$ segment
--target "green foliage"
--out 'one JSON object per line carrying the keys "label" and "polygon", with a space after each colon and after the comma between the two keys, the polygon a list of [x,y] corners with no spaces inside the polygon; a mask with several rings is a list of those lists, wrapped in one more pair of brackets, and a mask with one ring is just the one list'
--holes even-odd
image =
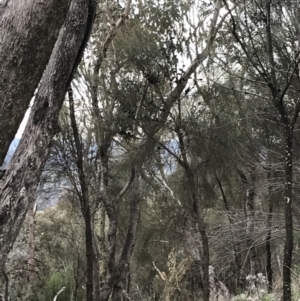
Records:
{"label": "green foliage", "polygon": [[[134,3],[129,17],[117,31],[106,57],[102,58],[103,44],[110,29],[106,24],[117,20],[123,9],[115,3],[100,6],[91,44],[74,85],[79,92],[76,101],[76,120],[78,124],[83,155],[83,170],[86,176],[97,247],[102,247],[100,257],[103,275],[107,275],[106,251],[109,244],[108,231],[110,220],[102,202],[103,196],[107,197],[117,217],[116,261],[122,253],[130,220],[130,190],[115,205],[114,200],[128,180],[132,163],[139,157],[138,165],[141,169],[139,194],[141,209],[136,245],[130,260],[130,278],[126,280],[133,300],[187,300],[200,297],[201,293],[203,244],[196,219],[193,197],[197,194],[209,241],[210,264],[215,267],[217,277],[235,296],[232,300],[249,300],[245,282],[247,276],[259,271],[265,273],[266,242],[267,232],[271,230],[271,248],[274,279],[279,280],[281,266],[280,259],[283,248],[284,223],[282,214],[284,186],[284,129],[278,108],[279,102],[272,102],[273,95],[287,89],[283,99],[289,120],[299,97],[297,53],[299,30],[296,25],[298,10],[295,2],[280,1],[272,2],[272,34],[275,63],[271,66],[266,37],[265,7],[254,1],[245,1],[227,16],[208,59],[192,75],[182,93],[176,96],[173,90],[190,64],[206,45],[209,30],[208,19],[215,10],[216,1],[157,1],[151,0]],[[45,181],[67,179],[72,184],[66,197],[56,207],[36,215],[36,256],[44,267],[30,283],[26,282],[23,288],[16,276],[20,277],[24,274],[13,271],[25,258],[26,235],[22,231],[15,246],[15,258],[8,267],[12,280],[10,286],[16,298],[37,301],[51,300],[62,287],[67,287],[57,300],[71,300],[77,293],[77,300],[84,300],[85,269],[84,225],[81,215],[79,171],[68,107],[62,109],[60,120],[62,131],[53,141],[51,156],[46,166]],[[299,153],[294,151],[295,188],[294,195],[299,195]],[[278,291],[273,294],[258,292],[253,298],[267,301],[276,300]],[[197,285],[190,285],[188,273],[196,261]],[[295,301],[299,296],[297,272],[295,271],[293,289]],[[95,96],[97,104],[93,103],[90,94],[96,78],[99,82]],[[269,199],[273,205],[271,229],[267,224]],[[271,90],[271,70],[276,70],[277,87]],[[94,64],[98,57],[105,59],[94,75]],[[232,35],[234,20],[241,43]],[[299,125],[297,121],[294,134],[295,142],[299,141]],[[254,191],[252,210],[249,206],[250,191]],[[107,155],[107,167],[98,162]],[[299,234],[294,234],[295,243],[299,244]],[[109,169],[103,180],[103,167]],[[284,2],[290,9],[283,9],[280,2]],[[98,115],[92,111],[98,105]],[[299,258],[295,255],[295,263],[299,264]],[[295,213],[300,207],[295,202]],[[169,105],[171,109],[165,117]],[[100,216],[100,208],[105,213]]]}

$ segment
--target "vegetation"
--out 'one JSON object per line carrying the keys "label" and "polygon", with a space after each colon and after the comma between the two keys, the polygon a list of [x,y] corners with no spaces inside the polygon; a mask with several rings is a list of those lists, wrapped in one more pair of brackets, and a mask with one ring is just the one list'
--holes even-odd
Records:
{"label": "vegetation", "polygon": [[[35,211],[33,197],[26,204],[27,218],[8,257],[3,254],[3,300],[44,300],[105,301],[138,300],[142,301],[205,300],[299,300],[298,214],[299,208],[299,140],[300,80],[299,19],[300,9],[297,1],[190,1],[154,0],[127,2],[99,1],[96,6],[93,28],[83,56],[72,82],[60,65],[51,66],[68,79],[64,88],[51,83],[51,99],[66,97],[51,114],[39,111],[39,101],[45,104],[43,95],[38,94],[24,137],[1,183],[9,183],[22,152],[26,150],[34,127],[47,115],[41,126],[41,138],[33,141],[45,141],[46,154],[42,154],[40,147],[28,167],[29,175],[22,169],[25,179],[33,172],[39,172],[38,178],[28,184],[32,192],[37,181],[62,188],[57,205],[42,211]],[[81,40],[87,38],[91,24],[88,18],[85,31]],[[0,217],[0,223],[7,238],[10,232]],[[8,251],[5,239],[0,244]],[[71,66],[76,67],[78,56]]]}

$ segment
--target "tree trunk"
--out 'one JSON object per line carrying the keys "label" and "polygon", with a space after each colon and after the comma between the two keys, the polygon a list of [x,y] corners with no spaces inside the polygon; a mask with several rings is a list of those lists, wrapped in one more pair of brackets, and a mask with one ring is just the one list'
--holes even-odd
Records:
{"label": "tree trunk", "polygon": [[93,286],[94,274],[93,275],[94,267],[94,256],[93,235],[91,221],[91,217],[89,204],[84,205],[84,213],[85,229],[85,233],[86,255],[87,265],[86,280],[86,300],[89,301],[93,301],[93,292],[94,284]]}
{"label": "tree trunk", "polygon": [[1,101],[0,110],[0,166],[2,165],[9,146],[15,135],[41,78],[48,62],[55,43],[68,11],[71,0],[51,0],[47,1],[19,0],[10,0],[0,13],[0,97]]}
{"label": "tree trunk", "polygon": [[[273,276],[272,263],[271,242],[272,229],[273,209],[273,203],[272,199],[273,191],[273,186],[270,182],[269,187],[268,210],[267,221],[266,225],[267,227],[266,244],[265,249],[266,247],[266,271],[268,283],[268,292],[270,293],[272,292],[273,284]],[[268,174],[268,180],[272,182],[271,175],[270,177],[271,173],[270,171]]]}
{"label": "tree trunk", "polygon": [[46,70],[43,75],[29,119],[28,123],[18,148],[3,177],[0,182],[0,268],[2,267],[11,248],[18,234],[25,217],[28,208],[35,198],[35,193],[42,168],[48,156],[51,141],[56,131],[58,115],[64,99],[67,87],[70,81],[74,67],[83,50],[85,38],[89,35],[91,25],[88,21],[88,13],[89,3],[85,0],[73,0],[68,14],[63,27],[59,35]]}
{"label": "tree trunk", "polygon": [[283,270],[283,301],[291,301],[291,273],[292,263],[293,241],[293,230],[292,207],[292,193],[293,171],[292,167],[293,161],[292,155],[293,139],[293,128],[287,123],[285,130],[285,242],[284,247]]}
{"label": "tree trunk", "polygon": [[108,158],[107,154],[103,153],[100,157],[101,175],[100,193],[102,200],[102,202],[109,220],[109,224],[107,232],[107,244],[106,253],[104,256],[108,271],[107,276],[103,285],[100,292],[100,300],[104,301],[108,300],[110,295],[114,280],[113,276],[115,272],[115,258],[117,239],[117,214],[114,201],[109,199],[107,190],[108,180]]}
{"label": "tree trunk", "polygon": [[78,192],[78,196],[80,201],[81,209],[85,224],[85,234],[86,256],[86,262],[87,266],[86,271],[86,301],[93,301],[94,275],[94,251],[93,234],[91,213],[89,200],[88,185],[84,168],[83,159],[83,151],[79,133],[76,121],[74,105],[73,90],[69,87],[68,95],[69,97],[70,117],[74,140],[75,146],[77,171],[78,175],[80,188],[80,192]]}
{"label": "tree trunk", "polygon": [[[203,301],[209,301],[210,297],[210,291],[209,268],[210,257],[209,248],[209,243],[206,228],[205,221],[203,215],[202,216],[201,202],[197,187],[195,181],[195,177],[193,173],[188,165],[186,157],[184,156],[185,163],[183,164],[185,167],[185,171],[189,184],[194,213],[194,214],[200,235],[202,243],[203,258],[203,262],[202,271],[203,275],[202,279],[203,283]],[[180,138],[181,152],[183,150],[183,140]],[[179,138],[180,136],[180,131],[179,133]]]}
{"label": "tree trunk", "polygon": [[93,239],[94,245],[94,265],[93,270],[94,274],[93,276],[94,294],[94,301],[100,301],[100,268],[99,270],[100,253],[98,247],[96,244],[96,239],[95,234]]}
{"label": "tree trunk", "polygon": [[[131,211],[129,227],[124,247],[118,264],[117,266],[115,258],[116,248],[117,221],[118,223],[116,206],[121,198],[127,191],[135,178],[135,169],[132,169],[131,175],[127,183],[119,193],[115,199],[109,199],[107,194],[106,180],[107,175],[103,174],[101,181],[101,198],[109,220],[109,225],[107,233],[107,243],[105,259],[107,266],[107,276],[103,285],[100,291],[100,301],[107,301],[111,294],[115,283],[118,279],[118,273],[121,269],[126,268],[126,261],[129,255],[128,255],[133,249],[136,237],[133,235],[136,231],[135,226],[138,223],[136,214],[136,209],[139,213],[139,208],[138,204],[139,200],[136,196],[132,202],[136,202],[136,208],[132,208],[130,204]],[[101,170],[106,173],[108,170],[108,165],[107,156],[103,154],[101,158],[102,165]]]}
{"label": "tree trunk", "polygon": [[209,271],[209,262],[210,258],[209,253],[209,245],[208,236],[207,236],[205,223],[202,214],[200,206],[200,202],[199,198],[194,195],[194,206],[196,210],[196,219],[202,242],[203,254],[203,266],[202,270],[203,274],[203,301],[209,301],[210,295],[210,290]]}
{"label": "tree trunk", "polygon": [[102,204],[96,215],[99,220],[98,225],[94,223],[94,247],[95,251],[94,268],[94,301],[100,301],[100,288],[104,281],[107,275],[107,266],[104,255],[106,251],[105,227],[105,220],[106,216],[105,214],[105,210]]}
{"label": "tree trunk", "polygon": [[184,169],[187,181],[192,204],[193,212],[200,234],[202,243],[203,255],[203,265],[202,269],[203,275],[203,301],[209,301],[210,296],[209,265],[210,256],[209,253],[209,245],[204,218],[202,214],[201,203],[199,192],[198,188],[196,184],[196,177],[194,173],[191,168],[187,155],[185,143],[182,128],[181,111],[181,102],[182,101],[178,100],[178,124],[176,128],[176,132],[178,137],[182,161],[180,157],[177,158],[178,162]]}
{"label": "tree trunk", "polygon": [[129,269],[130,260],[136,241],[139,221],[140,219],[140,205],[139,182],[139,174],[136,170],[134,179],[131,187],[130,206],[129,225],[128,223],[127,235],[119,261],[117,270],[117,274],[112,293],[112,300],[117,301],[121,301],[123,296],[123,290],[126,290],[126,281],[130,268]]}
{"label": "tree trunk", "polygon": [[251,187],[248,188],[246,193],[245,202],[246,227],[247,239],[247,246],[249,254],[249,269],[248,273],[251,275],[255,275],[258,271],[256,269],[256,259],[255,248],[253,247],[254,239],[253,237],[254,233],[254,203],[255,193],[253,185],[253,184],[252,180],[250,183]]}
{"label": "tree trunk", "polygon": [[223,188],[222,183],[220,179],[216,178],[216,180],[220,189],[222,197],[223,203],[224,201],[224,206],[226,210],[227,216],[227,218],[229,222],[230,230],[233,243],[233,248],[234,252],[235,260],[236,267],[238,271],[238,277],[240,277],[241,269],[241,258],[240,253],[237,242],[236,243],[236,238],[233,230],[234,226],[234,221],[231,215],[231,214],[228,202]]}

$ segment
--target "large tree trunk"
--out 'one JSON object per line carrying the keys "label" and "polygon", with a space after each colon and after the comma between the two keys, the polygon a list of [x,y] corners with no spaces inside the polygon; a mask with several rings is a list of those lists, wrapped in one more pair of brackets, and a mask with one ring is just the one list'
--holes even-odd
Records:
{"label": "large tree trunk", "polygon": [[[0,183],[0,268],[3,267],[6,257],[14,242],[17,236],[24,219],[29,206],[33,202],[36,189],[42,168],[48,156],[51,141],[56,130],[58,115],[64,99],[67,87],[69,83],[74,67],[83,49],[85,38],[89,33],[92,22],[89,22],[89,6],[93,2],[88,2],[85,0],[73,0],[64,25],[60,32],[59,37],[56,43],[46,70],[43,75],[41,82],[31,114],[20,144]],[[54,9],[54,13],[61,3],[60,1]]]}
{"label": "large tree trunk", "polygon": [[10,0],[5,7],[1,9],[0,14],[0,91],[0,167],[2,164],[9,146],[14,137],[21,122],[48,62],[55,43],[68,11],[71,0],[51,0],[47,1],[19,0]]}

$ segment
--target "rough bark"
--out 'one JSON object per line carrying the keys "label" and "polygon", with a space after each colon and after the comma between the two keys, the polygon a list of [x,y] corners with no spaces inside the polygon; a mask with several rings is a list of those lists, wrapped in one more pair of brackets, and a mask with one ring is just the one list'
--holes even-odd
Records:
{"label": "rough bark", "polygon": [[83,49],[85,37],[89,35],[91,23],[88,24],[89,14],[88,16],[89,3],[85,0],[73,0],[69,11],[54,48],[47,68],[43,75],[29,119],[28,123],[19,146],[0,183],[0,268],[4,264],[6,257],[14,242],[25,217],[28,208],[33,201],[42,168],[48,156],[51,141],[56,131],[58,115],[64,99],[67,87],[70,81],[74,67]]}
{"label": "rough bark", "polygon": [[0,166],[2,164],[10,144],[14,137],[21,122],[48,62],[53,48],[58,36],[59,32],[67,14],[71,0],[51,0],[47,1],[19,0],[10,0],[4,8],[2,8],[0,23],[0,97],[1,101],[0,106]]}

